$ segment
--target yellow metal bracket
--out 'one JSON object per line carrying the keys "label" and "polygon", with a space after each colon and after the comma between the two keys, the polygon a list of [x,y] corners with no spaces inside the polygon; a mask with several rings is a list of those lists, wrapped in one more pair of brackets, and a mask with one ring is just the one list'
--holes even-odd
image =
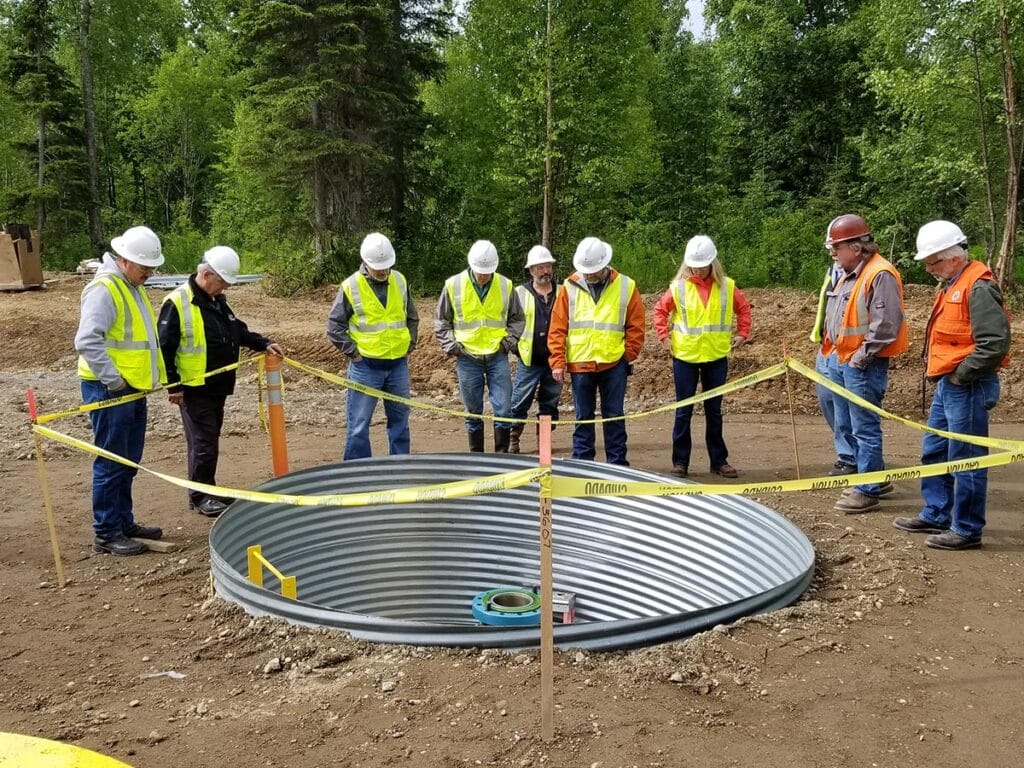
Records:
{"label": "yellow metal bracket", "polygon": [[297,601],[297,584],[295,576],[285,576],[264,557],[260,544],[247,547],[248,578],[255,586],[263,587],[263,569],[265,568],[279,579],[282,596]]}

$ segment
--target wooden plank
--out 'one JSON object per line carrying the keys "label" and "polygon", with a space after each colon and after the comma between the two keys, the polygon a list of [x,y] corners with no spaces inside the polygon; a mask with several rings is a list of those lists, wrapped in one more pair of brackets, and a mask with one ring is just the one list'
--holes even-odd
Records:
{"label": "wooden plank", "polygon": [[144,545],[151,551],[163,553],[169,553],[178,551],[181,547],[181,543],[163,540],[153,540],[137,538],[132,538],[132,540]]}

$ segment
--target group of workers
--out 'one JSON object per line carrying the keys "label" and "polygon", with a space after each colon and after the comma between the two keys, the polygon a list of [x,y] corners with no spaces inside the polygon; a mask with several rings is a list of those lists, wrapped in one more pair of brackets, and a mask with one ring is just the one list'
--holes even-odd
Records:
{"label": "group of workers", "polygon": [[[531,405],[556,420],[564,382],[569,378],[576,419],[572,439],[572,458],[594,460],[598,398],[607,463],[628,466],[624,400],[628,377],[645,341],[645,307],[634,280],[612,268],[612,246],[596,237],[586,237],[576,246],[572,274],[559,286],[553,279],[554,256],[543,246],[532,247],[525,262],[528,278],[519,286],[498,272],[499,256],[492,242],[479,240],[468,250],[467,269],[446,279],[434,316],[434,332],[441,349],[454,360],[470,452],[484,452],[483,398],[486,389],[494,416],[494,452],[518,453]],[[91,403],[152,389],[169,380],[169,400],[182,408],[190,480],[214,486],[225,401],[235,384],[234,370],[205,375],[237,361],[241,346],[281,356],[283,348],[249,329],[229,308],[223,292],[239,277],[239,254],[224,245],[209,250],[189,280],[166,296],[157,319],[142,285],[163,260],[159,238],[146,227],[135,227],[113,239],[95,279],[83,290],[81,323],[75,340],[84,402]],[[955,225],[939,220],[920,229],[917,257],[945,286],[936,300],[927,332],[928,376],[938,382],[928,424],[950,431],[987,436],[987,414],[999,396],[998,370],[1009,351],[1009,321],[990,271],[968,258],[963,235]],[[817,367],[828,379],[879,406],[887,385],[889,359],[909,349],[900,274],[881,254],[864,219],[849,213],[830,222],[825,243],[835,261],[823,284],[812,339],[820,343]],[[713,240],[700,234],[688,241],[679,271],[652,311],[655,334],[672,357],[676,399],[681,400],[725,384],[730,350],[750,338],[751,305],[722,268]],[[361,242],[359,270],[343,281],[327,318],[327,336],[347,359],[349,380],[403,399],[411,396],[408,356],[418,341],[419,316],[389,239],[374,232]],[[928,545],[953,550],[979,545],[984,521],[986,471],[978,470],[924,480],[925,507],[917,518],[896,518],[896,527],[930,534]],[[160,539],[161,528],[136,523],[131,509],[134,469],[98,456],[93,471],[94,549],[129,556],[147,549],[138,539]],[[884,469],[880,417],[820,387],[821,408],[832,429],[837,458],[831,475]],[[141,458],[146,421],[145,397],[90,412],[96,445],[138,463]],[[350,388],[346,402],[345,461],[371,456],[370,423],[379,398]],[[722,397],[705,399],[706,443],[711,473],[736,478],[723,436]],[[690,474],[692,405],[675,409],[670,472],[680,478]],[[384,398],[388,450],[393,456],[410,453],[409,405]],[[875,509],[892,484],[871,483],[846,490],[835,509],[853,514]],[[930,435],[924,441],[925,464],[983,455],[984,448]],[[190,490],[189,505],[210,518],[221,514],[229,500]],[[518,358],[513,381],[510,354]]]}

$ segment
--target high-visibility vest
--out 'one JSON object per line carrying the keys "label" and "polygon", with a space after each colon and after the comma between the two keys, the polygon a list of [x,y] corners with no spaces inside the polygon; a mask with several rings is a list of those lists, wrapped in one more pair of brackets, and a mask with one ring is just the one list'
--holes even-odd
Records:
{"label": "high-visibility vest", "polygon": [[[993,280],[993,273],[982,261],[971,261],[954,281],[935,297],[926,332],[927,367],[926,375],[930,377],[946,375],[955,371],[959,364],[974,351],[976,344],[973,336],[970,315],[970,294],[976,282],[981,279]],[[1006,356],[1000,363],[1000,369],[1008,364],[1010,357]]]}
{"label": "high-visibility vest", "polygon": [[[865,264],[855,283],[845,309],[837,341],[826,339],[822,346],[822,353],[828,355],[833,349],[837,350],[839,362],[844,363],[849,361],[862,344],[869,328],[870,316],[867,300],[868,288],[879,273],[885,271],[893,275],[899,288],[901,307],[903,300],[903,292],[902,283],[898,272],[893,265],[879,254],[874,254]],[[898,331],[896,339],[877,353],[876,357],[891,357],[906,352],[909,347],[909,339],[905,318]]]}
{"label": "high-visibility vest", "polygon": [[[93,279],[83,290],[83,297],[88,291],[103,289],[110,293],[117,313],[114,323],[105,333],[105,348],[118,372],[128,385],[138,390],[151,390],[166,380],[166,373],[156,331],[156,317],[147,295],[143,289],[131,287],[123,278],[110,274],[104,274]],[[97,380],[97,376],[90,369],[84,357],[80,356],[78,360],[78,374],[82,379]]]}
{"label": "high-visibility vest", "polygon": [[824,336],[823,330],[827,300],[827,294],[832,284],[832,269],[830,268],[826,273],[821,287],[819,293],[817,309],[814,324],[809,337],[812,342],[820,345]]}
{"label": "high-visibility vest", "polygon": [[[525,321],[524,331],[518,342],[518,352],[523,363],[528,366],[532,364],[533,343],[536,320],[536,297],[525,285],[519,285],[515,289],[524,311]],[[556,296],[559,289],[555,287]]]}
{"label": "high-visibility vest", "polygon": [[373,359],[394,360],[405,356],[408,352],[411,336],[407,326],[408,289],[406,280],[401,273],[392,270],[388,278],[386,305],[382,304],[366,277],[359,271],[345,280],[342,287],[344,294],[354,311],[349,325],[349,334],[361,356]]}
{"label": "high-visibility vest", "polygon": [[484,300],[481,300],[473,284],[473,278],[468,270],[446,279],[445,287],[453,310],[453,336],[469,354],[480,355],[492,354],[497,351],[502,340],[507,334],[507,321],[513,287],[510,279],[498,274],[494,274]]}
{"label": "high-visibility vest", "polygon": [[617,362],[625,355],[625,326],[629,301],[635,288],[635,281],[619,273],[603,290],[596,303],[587,288],[568,278],[564,284],[568,300],[568,326],[566,340],[566,360],[568,364],[590,362],[601,364]]}
{"label": "high-visibility vest", "polygon": [[175,356],[175,366],[182,384],[188,386],[202,386],[205,382],[204,375],[207,368],[207,347],[204,322],[200,308],[193,303],[194,293],[190,281],[188,280],[164,297],[164,302],[173,304],[178,314],[180,329],[179,343]]}
{"label": "high-visibility vest", "polygon": [[701,300],[698,286],[688,279],[677,280],[672,283],[672,292],[675,305],[671,335],[672,356],[685,362],[700,363],[715,361],[727,356],[730,352],[734,305],[734,281],[727,277],[723,283],[716,282],[712,285],[706,306]]}

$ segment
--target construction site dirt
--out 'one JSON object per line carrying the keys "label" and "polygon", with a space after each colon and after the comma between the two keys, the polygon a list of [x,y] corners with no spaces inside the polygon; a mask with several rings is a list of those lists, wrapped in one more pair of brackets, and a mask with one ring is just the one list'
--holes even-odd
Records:
{"label": "construction site dirt", "polygon": [[[247,766],[602,766],[994,766],[1018,764],[1024,743],[1020,714],[1024,684],[1024,474],[1016,464],[991,470],[984,547],[964,553],[928,550],[920,537],[892,529],[892,518],[920,510],[918,483],[901,480],[879,511],[849,517],[833,510],[837,490],[779,494],[760,498],[803,528],[817,551],[816,575],[806,595],[786,609],[721,626],[688,640],[626,653],[558,652],[555,657],[555,739],[545,742],[540,735],[540,674],[537,654],[374,645],[334,632],[254,618],[210,595],[208,519],[189,511],[184,491],[146,474],[135,481],[135,515],[181,545],[177,552],[120,558],[91,553],[91,457],[61,443],[45,443],[46,467],[67,583],[58,589],[24,395],[31,386],[46,413],[80,404],[73,343],[83,277],[50,274],[46,291],[0,295],[0,575],[0,730],[69,741],[144,768]],[[775,482],[797,477],[796,436],[802,477],[825,475],[833,460],[829,431],[818,413],[813,385],[790,375],[796,429],[791,424],[785,377],[765,382],[727,397],[725,435],[742,482]],[[338,374],[345,365],[324,334],[333,290],[286,298],[269,298],[257,284],[233,288],[228,296],[238,316],[285,346],[293,358]],[[792,357],[813,366],[814,347],[807,337],[817,297],[797,290],[747,290],[753,309],[753,338],[730,357],[731,379]],[[287,368],[285,404],[291,466],[296,469],[340,460],[345,428],[343,389]],[[246,367],[228,404],[218,480],[225,485],[252,488],[270,477],[270,450],[258,416],[255,369]],[[906,292],[913,351],[894,362],[885,407],[921,421],[921,344],[933,289],[910,285]],[[454,371],[432,338],[433,299],[418,300],[423,332],[411,359],[413,398],[460,410]],[[162,393],[152,396],[144,464],[175,476],[185,475],[184,439],[178,411]],[[673,401],[670,360],[651,332],[628,389],[627,412],[638,412]],[[671,412],[629,422],[629,457],[633,467],[664,472],[670,468]],[[1024,349],[1018,341],[993,418],[992,435],[1024,441]],[[412,416],[413,451],[462,451],[466,444],[462,418],[420,410]],[[889,422],[884,427],[886,464],[896,469],[919,463],[920,432]],[[691,475],[698,481],[723,482],[707,470],[699,406]],[[87,418],[74,415],[52,426],[88,440]],[[554,432],[554,455],[569,456],[570,430]],[[373,426],[374,451],[384,451],[383,414]],[[528,430],[524,450],[537,446]]]}

